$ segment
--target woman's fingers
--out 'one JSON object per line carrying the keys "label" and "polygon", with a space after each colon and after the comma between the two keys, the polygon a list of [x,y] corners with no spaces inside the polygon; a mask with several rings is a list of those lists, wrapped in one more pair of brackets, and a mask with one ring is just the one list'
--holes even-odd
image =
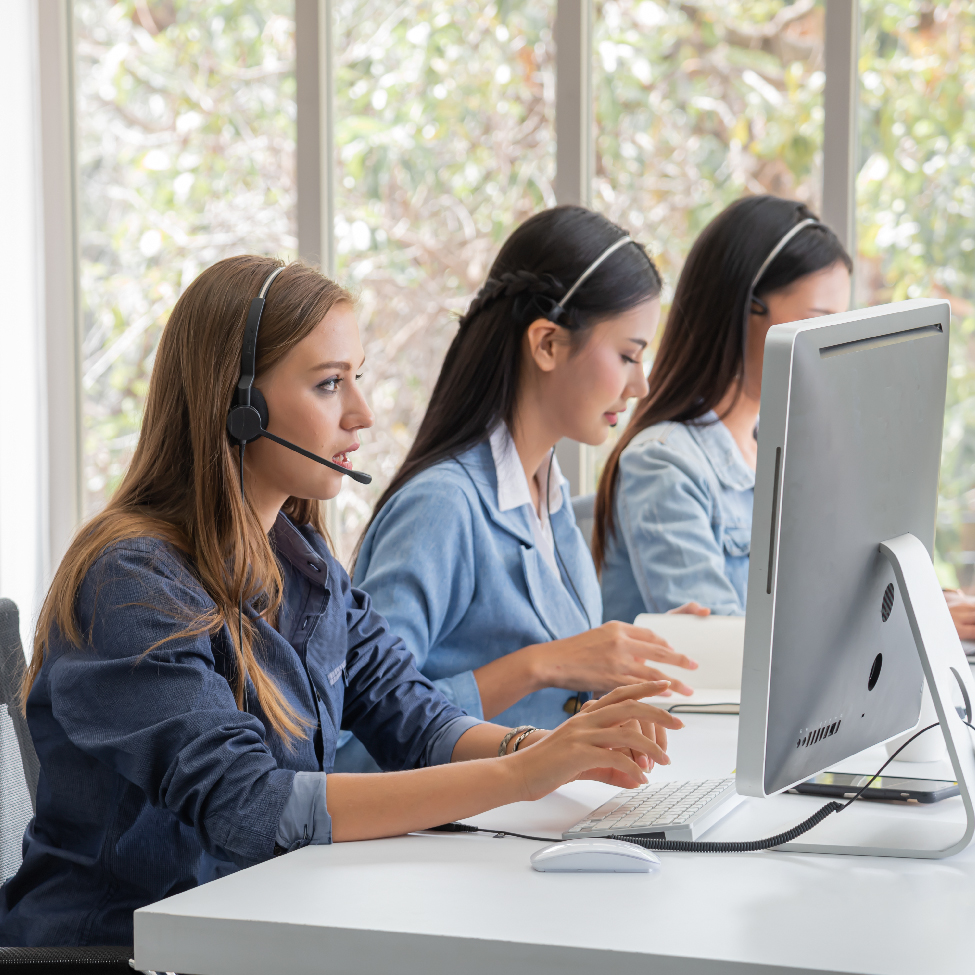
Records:
{"label": "woman's fingers", "polygon": [[686,669],[697,669],[698,663],[685,655],[675,651],[671,645],[649,629],[630,625],[625,631],[625,636],[636,645],[626,647],[636,657],[644,659],[651,659],[657,662],[666,663]]}
{"label": "woman's fingers", "polygon": [[668,678],[663,680],[639,681],[618,686],[599,698],[587,702],[580,714],[587,710],[596,710],[610,706],[624,700],[639,700],[643,698],[656,696],[669,687],[671,682]]}
{"label": "woman's fingers", "polygon": [[684,726],[680,718],[663,709],[642,701],[624,700],[600,709],[595,710],[586,716],[585,721],[597,727],[610,727],[623,724],[632,719],[642,722],[646,721],[675,730],[681,730]]}
{"label": "woman's fingers", "polygon": [[636,785],[644,785],[647,780],[643,771],[624,751],[607,748],[600,748],[593,756],[593,763],[591,767],[579,775],[583,777],[595,770],[614,769],[633,780]]}
{"label": "woman's fingers", "polygon": [[707,616],[711,613],[710,609],[705,607],[694,601],[691,601],[673,609],[667,611],[668,615],[684,614],[700,616]]}
{"label": "woman's fingers", "polygon": [[645,783],[637,781],[615,768],[595,768],[586,771],[577,776],[577,780],[589,780],[598,781],[619,788],[634,789]]}
{"label": "woman's fingers", "polygon": [[670,764],[670,758],[662,748],[654,741],[644,736],[642,732],[633,727],[624,725],[610,728],[598,729],[587,735],[587,742],[603,749],[612,750],[623,750],[632,753],[642,753],[655,762],[664,765]]}
{"label": "woman's fingers", "polygon": [[668,745],[668,737],[666,728],[661,725],[654,725],[655,739],[658,745],[666,752]]}
{"label": "woman's fingers", "polygon": [[[636,732],[652,741],[656,742],[655,727],[652,723],[645,724],[635,720],[628,723]],[[640,767],[645,772],[649,772],[653,765],[653,760],[641,751],[630,750],[630,756]]]}
{"label": "woman's fingers", "polygon": [[[645,661],[643,666],[637,668],[640,672],[639,676],[645,680],[651,681],[665,679],[670,680],[670,686],[668,690],[685,695],[689,695],[693,694],[693,688],[678,679],[669,677],[655,668],[648,666],[649,662]],[[666,693],[659,696],[669,696]]]}

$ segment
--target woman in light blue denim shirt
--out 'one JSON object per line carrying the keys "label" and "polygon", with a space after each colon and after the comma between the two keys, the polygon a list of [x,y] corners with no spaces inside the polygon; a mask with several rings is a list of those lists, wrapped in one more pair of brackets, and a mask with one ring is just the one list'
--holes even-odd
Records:
{"label": "woman in light blue denim shirt", "polygon": [[801,203],[768,196],[740,199],[712,221],[695,242],[682,272],[649,381],[649,391],[638,406],[604,470],[596,500],[592,554],[601,570],[604,619],[632,621],[640,612],[664,612],[693,599],[717,614],[741,615],[745,613],[757,444],[756,437],[765,336],[772,325],[844,311],[849,307],[851,261],[838,238]]}
{"label": "woman in light blue denim shirt", "polygon": [[[660,280],[652,261],[620,228],[584,207],[559,207],[536,215],[514,232],[499,253],[487,281],[459,325],[413,448],[377,507],[358,554],[354,577],[417,659],[421,670],[450,700],[472,715],[551,728],[565,720],[595,691],[660,675],[647,660],[691,664],[649,631],[619,624],[603,625],[599,585],[587,547],[575,523],[567,491],[554,457],[554,446],[563,436],[594,445],[603,441],[629,398],[644,395],[646,382],[640,360],[657,327]],[[364,748],[352,739],[337,752],[336,768],[357,772],[375,767]],[[677,681],[674,690],[690,691]]]}

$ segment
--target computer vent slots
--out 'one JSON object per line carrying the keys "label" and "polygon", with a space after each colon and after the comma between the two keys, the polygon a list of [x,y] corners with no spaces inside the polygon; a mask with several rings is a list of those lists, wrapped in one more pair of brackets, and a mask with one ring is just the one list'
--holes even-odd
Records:
{"label": "computer vent slots", "polygon": [[837,718],[823,724],[811,730],[803,729],[800,733],[799,739],[797,742],[797,748],[802,747],[808,747],[817,743],[825,738],[833,735],[838,731],[841,723],[842,718]]}

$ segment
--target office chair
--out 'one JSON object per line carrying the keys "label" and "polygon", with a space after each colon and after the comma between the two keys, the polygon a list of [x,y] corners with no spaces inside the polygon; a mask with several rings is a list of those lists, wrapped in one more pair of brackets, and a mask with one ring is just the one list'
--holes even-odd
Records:
{"label": "office chair", "polygon": [[[19,705],[19,691],[25,668],[25,661],[19,633],[19,615],[15,603],[8,599],[0,599],[0,885],[16,873],[21,861],[21,848],[24,831],[35,810],[39,764],[27,726]],[[0,947],[0,975],[131,975],[131,947]]]}

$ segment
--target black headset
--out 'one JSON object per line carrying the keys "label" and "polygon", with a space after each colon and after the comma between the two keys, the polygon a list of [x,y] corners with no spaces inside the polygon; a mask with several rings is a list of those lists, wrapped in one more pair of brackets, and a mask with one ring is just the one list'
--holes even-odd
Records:
{"label": "black headset", "polygon": [[[266,401],[260,390],[253,386],[256,368],[256,349],[259,326],[267,293],[273,281],[286,267],[278,267],[266,278],[257,297],[250,304],[242,343],[240,374],[233,400],[227,416],[227,429],[232,443],[239,447],[240,498],[244,499],[244,452],[246,444],[263,437],[288,448],[325,466],[351,477],[359,483],[368,484],[372,479],[370,475],[344,468],[268,432],[269,413]],[[238,600],[238,646],[243,647],[242,629],[243,595]],[[249,710],[246,680],[244,686],[244,712]]]}
{"label": "black headset", "polygon": [[259,327],[267,293],[273,281],[286,268],[280,267],[274,270],[263,283],[259,295],[251,301],[245,327],[242,345],[240,374],[233,400],[227,416],[227,429],[232,443],[239,446],[242,466],[244,445],[263,437],[292,450],[329,468],[346,475],[363,484],[370,484],[373,478],[367,474],[345,468],[268,432],[269,414],[267,403],[261,391],[253,386],[256,368],[256,350]]}

